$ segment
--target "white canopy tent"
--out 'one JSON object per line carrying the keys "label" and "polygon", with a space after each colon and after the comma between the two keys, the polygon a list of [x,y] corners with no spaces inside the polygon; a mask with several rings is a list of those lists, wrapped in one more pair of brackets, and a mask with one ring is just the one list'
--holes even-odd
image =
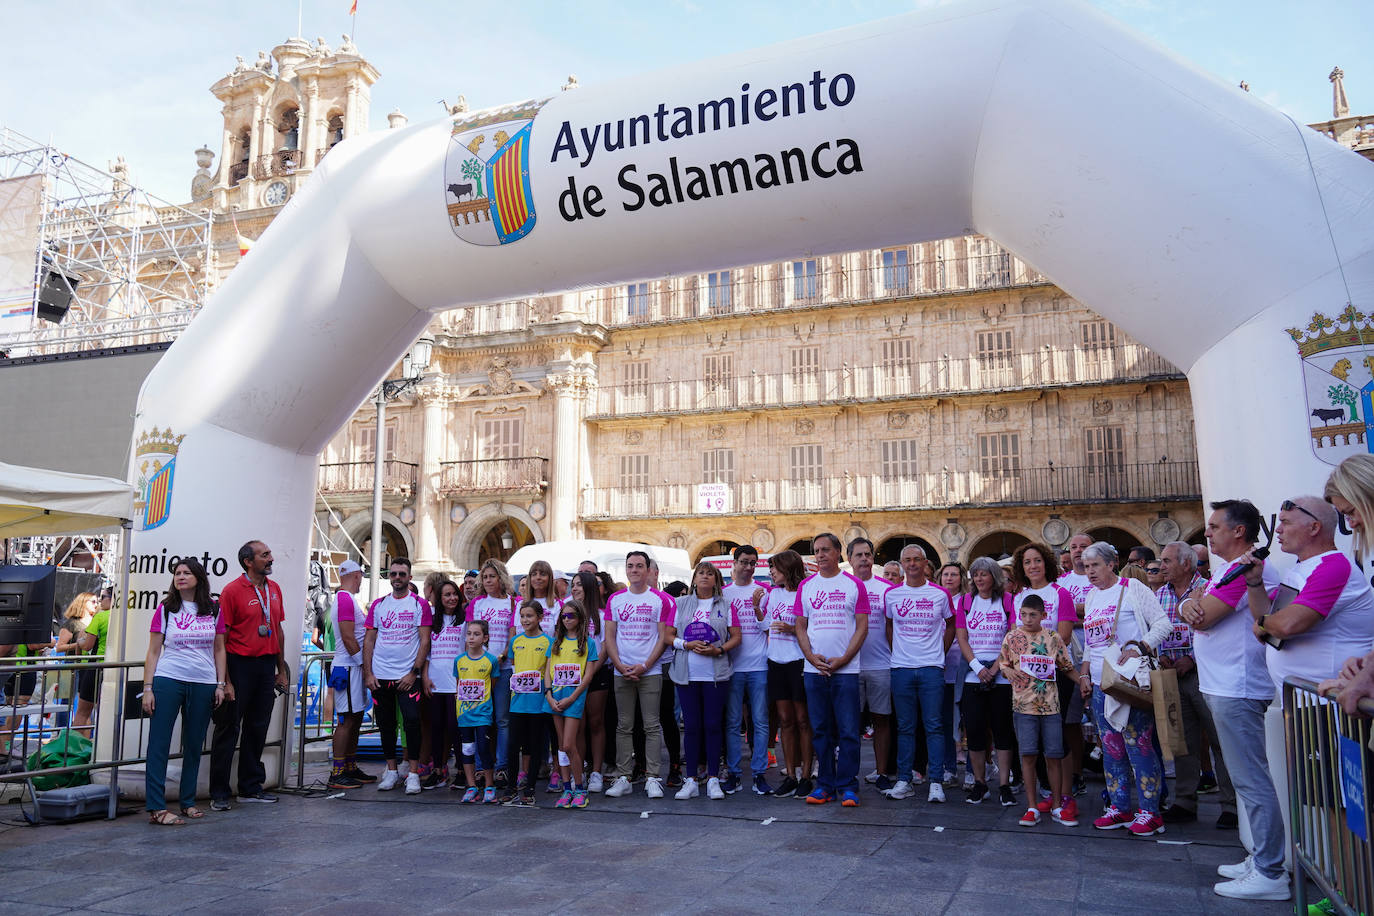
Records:
{"label": "white canopy tent", "polygon": [[120,529],[131,517],[134,487],[122,480],[0,463],[0,537],[15,537],[107,532]]}

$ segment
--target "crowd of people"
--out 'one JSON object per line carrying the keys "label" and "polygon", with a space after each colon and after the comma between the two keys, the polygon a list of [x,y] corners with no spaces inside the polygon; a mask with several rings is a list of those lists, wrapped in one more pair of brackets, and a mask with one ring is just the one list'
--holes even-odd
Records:
{"label": "crowd of people", "polygon": [[[336,716],[329,787],[416,793],[449,786],[467,803],[533,806],[539,781],[561,809],[586,807],[591,795],[664,797],[723,799],[747,786],[756,794],[853,808],[876,796],[895,803],[924,791],[927,804],[946,804],[955,790],[967,804],[1025,805],[1019,824],[1078,826],[1085,768],[1100,760],[1106,788],[1092,827],[1148,837],[1196,817],[1200,793],[1219,791],[1220,830],[1248,824],[1246,860],[1221,868],[1217,894],[1244,899],[1286,899],[1284,775],[1271,748],[1282,743],[1282,683],[1287,676],[1322,681],[1348,710],[1374,691],[1374,593],[1362,571],[1366,519],[1374,516],[1374,456],[1358,456],[1333,472],[1323,497],[1298,495],[1281,503],[1273,533],[1294,564],[1280,574],[1257,547],[1265,520],[1242,498],[1214,502],[1205,526],[1207,548],[1179,541],[1121,559],[1112,545],[1077,533],[1061,553],[1039,543],[1024,543],[1005,564],[988,557],[938,566],[914,543],[876,574],[872,542],[821,533],[811,541],[814,571],[791,549],[767,557],[768,584],[755,582],[759,554],[748,545],[735,548],[730,579],[704,560],[688,582],[659,587],[656,563],[646,551],[629,552],[622,586],[588,560],[570,575],[536,562],[517,587],[500,560],[490,559],[458,581],[436,573],[415,586],[409,559],[396,558],[388,569],[390,592],[362,607],[360,565],[346,561],[329,607],[335,647],[329,678]],[[260,758],[275,690],[287,687],[280,590],[270,579],[272,552],[256,540],[239,551],[244,572],[213,605],[200,564],[182,559],[152,623],[144,708],[153,716],[148,761],[148,809],[155,824],[179,824],[163,797],[168,738],[177,713],[183,717],[182,817],[200,817],[193,793],[202,739],[212,719],[211,808],[229,807],[231,755],[239,739],[238,801],[271,803]],[[1177,674],[1187,749],[1168,772],[1151,712],[1104,690],[1104,676],[1127,677],[1146,661]],[[370,775],[357,764],[358,729],[370,709],[379,728],[386,770]],[[1355,562],[1334,547],[1341,514],[1355,533]],[[872,738],[874,771],[860,774],[864,737]],[[960,736],[966,749],[964,780],[957,779]]]}

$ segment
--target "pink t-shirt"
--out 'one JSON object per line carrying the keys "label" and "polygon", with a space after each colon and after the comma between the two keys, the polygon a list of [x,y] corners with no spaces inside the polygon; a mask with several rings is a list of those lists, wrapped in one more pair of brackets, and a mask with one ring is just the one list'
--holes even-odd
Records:
{"label": "pink t-shirt", "polygon": [[945,588],[928,581],[921,586],[897,585],[886,593],[886,611],[892,622],[892,668],[940,667],[943,671],[945,655],[943,639],[947,621],[954,616],[951,599]]}
{"label": "pink t-shirt", "polygon": [[[645,664],[660,639],[659,623],[670,626],[674,623],[675,607],[665,604],[660,593],[649,589],[637,595],[623,588],[608,599],[605,611],[605,622],[615,624],[615,641],[620,663],[626,666]],[[621,676],[617,669],[616,676]]]}
{"label": "pink t-shirt", "polygon": [[164,611],[160,603],[152,616],[149,633],[163,633],[163,646],[155,667],[153,677],[164,677],[191,683],[218,684],[214,654],[214,642],[217,635],[225,633],[226,628],[221,614],[197,616],[195,602],[183,602],[181,611],[168,617],[166,633],[163,632]]}
{"label": "pink t-shirt", "polygon": [[765,623],[769,628],[767,654],[769,661],[784,664],[797,661],[803,658],[795,634],[776,632],[771,629],[773,623],[780,623],[790,626],[795,626],[796,618],[795,605],[797,592],[773,587],[765,597]]}
{"label": "pink t-shirt", "polygon": [[[808,576],[799,586],[794,604],[795,617],[807,619],[807,634],[813,654],[830,658],[843,656],[856,630],[855,619],[857,615],[869,615],[871,607],[867,590],[863,583],[851,574],[840,571],[834,576],[827,578],[818,573]],[[831,673],[844,674],[857,674],[861,670],[858,652],[842,669]],[[819,673],[808,659],[804,665],[804,672]]]}
{"label": "pink t-shirt", "polygon": [[[486,620],[488,624],[488,652],[499,659],[505,654],[517,620],[516,603],[509,597],[499,598],[483,595],[469,603],[465,615],[467,621]],[[501,667],[511,668],[511,660],[507,657]]]}
{"label": "pink t-shirt", "polygon": [[371,667],[372,675],[380,680],[398,680],[406,676],[414,666],[420,644],[419,628],[432,626],[432,610],[427,601],[412,594],[398,598],[393,595],[386,595],[374,601],[368,609],[365,628],[377,630],[378,634],[373,649]]}
{"label": "pink t-shirt", "polygon": [[[968,642],[976,660],[994,662],[1000,655],[1006,632],[1017,623],[1013,618],[1011,596],[1004,594],[998,599],[984,599],[975,594],[961,596],[955,610],[955,627],[966,631]],[[976,671],[971,670],[964,680],[968,683],[981,683]],[[996,683],[1008,683],[1004,675],[999,674]]]}
{"label": "pink t-shirt", "polygon": [[1282,578],[1282,584],[1299,590],[1292,602],[1312,609],[1325,618],[1305,632],[1285,639],[1282,651],[1266,646],[1268,669],[1277,690],[1281,691],[1284,678],[1292,676],[1318,681],[1334,676],[1346,658],[1366,655],[1374,644],[1374,594],[1361,571],[1338,551],[1330,551],[1296,563]]}

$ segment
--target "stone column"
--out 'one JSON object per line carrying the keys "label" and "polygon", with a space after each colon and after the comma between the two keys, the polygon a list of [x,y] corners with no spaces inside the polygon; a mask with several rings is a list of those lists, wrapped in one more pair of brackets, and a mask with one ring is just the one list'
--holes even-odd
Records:
{"label": "stone column", "polygon": [[578,509],[582,428],[582,408],[587,388],[587,379],[573,366],[549,375],[547,381],[555,397],[554,432],[554,447],[550,462],[550,485],[548,536],[550,540],[564,540],[578,537]]}
{"label": "stone column", "polygon": [[445,510],[439,488],[442,470],[441,461],[444,456],[446,429],[444,418],[444,401],[431,394],[421,396],[422,424],[418,479],[415,507],[416,555],[414,559],[416,567],[426,572],[447,569],[453,564],[442,550],[439,533]]}
{"label": "stone column", "polygon": [[299,114],[299,127],[298,148],[301,152],[301,168],[313,168],[316,150],[319,145],[316,113],[319,105],[318,94],[318,79],[314,76],[308,76],[306,82],[306,88],[302,108]]}
{"label": "stone column", "polygon": [[252,119],[250,127],[249,174],[246,178],[251,179],[255,177],[256,164],[270,147],[270,141],[264,134],[266,117],[262,98],[254,101]]}

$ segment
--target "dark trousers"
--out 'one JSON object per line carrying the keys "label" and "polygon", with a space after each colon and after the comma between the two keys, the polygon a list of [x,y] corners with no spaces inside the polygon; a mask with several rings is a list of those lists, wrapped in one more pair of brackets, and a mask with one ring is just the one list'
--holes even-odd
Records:
{"label": "dark trousers", "polygon": [[456,694],[435,692],[432,696],[428,705],[430,729],[431,765],[440,770],[446,770],[451,751],[455,750],[457,739]]}
{"label": "dark trousers", "polygon": [[[524,785],[533,786],[541,765],[543,753],[547,750],[548,738],[552,730],[552,720],[550,715],[543,713],[522,713],[511,711],[510,716],[511,735],[507,746],[508,758],[505,764],[508,774],[514,776],[522,771],[520,756],[530,755],[530,768]],[[581,774],[575,774],[575,778],[579,778]]]}
{"label": "dark trousers", "polygon": [[227,658],[227,674],[235,692],[235,700],[223,702],[213,715],[214,725],[209,782],[211,797],[216,800],[226,801],[231,797],[230,775],[236,744],[239,750],[238,781],[238,795],[254,795],[262,791],[267,776],[262,758],[275,701],[274,686],[278,659],[275,655],[247,656],[229,654]]}
{"label": "dark trousers", "polygon": [[180,805],[185,809],[195,805],[199,768],[205,734],[211,718],[216,687],[210,684],[188,682],[166,677],[154,677],[150,688],[156,701],[150,725],[145,773],[145,794],[147,811],[158,811],[166,808],[165,787],[172,732],[179,713],[182,721],[182,757],[179,796]]}
{"label": "dark trousers", "polygon": [[679,685],[677,693],[681,703],[686,734],[684,761],[687,777],[695,779],[699,760],[699,747],[704,744],[708,777],[718,777],[722,746],[722,726],[724,710],[731,682],[718,683],[703,681],[693,681],[686,685]]}
{"label": "dark trousers", "polygon": [[421,743],[421,729],[418,685],[413,685],[410,692],[404,692],[398,688],[399,680],[380,680],[378,688],[372,692],[374,701],[374,716],[378,726],[383,758],[388,761],[399,759],[396,752],[397,724],[397,707],[399,706],[405,732],[405,747],[407,759],[418,761]]}

